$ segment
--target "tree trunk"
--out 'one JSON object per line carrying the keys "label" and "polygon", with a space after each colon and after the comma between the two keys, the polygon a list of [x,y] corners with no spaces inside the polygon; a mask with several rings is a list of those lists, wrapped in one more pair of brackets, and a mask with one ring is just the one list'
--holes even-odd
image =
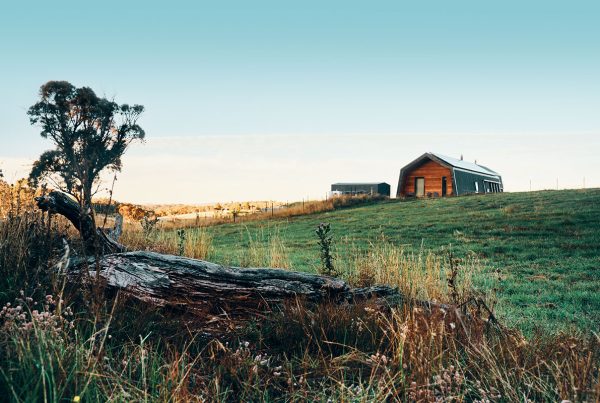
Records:
{"label": "tree trunk", "polygon": [[66,194],[58,191],[51,191],[48,195],[37,197],[35,199],[38,207],[43,211],[60,214],[66,217],[80,233],[86,250],[86,253],[91,256],[101,256],[108,253],[125,252],[126,248],[106,235],[101,229],[96,227],[91,211],[82,211],[78,203]]}

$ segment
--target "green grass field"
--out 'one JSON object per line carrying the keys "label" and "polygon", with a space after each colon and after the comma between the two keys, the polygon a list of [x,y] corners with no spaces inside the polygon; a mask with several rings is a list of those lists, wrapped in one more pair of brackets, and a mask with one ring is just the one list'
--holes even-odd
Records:
{"label": "green grass field", "polygon": [[508,324],[515,325],[526,332],[564,330],[599,331],[600,325],[600,189],[495,194],[443,199],[400,201],[392,200],[369,205],[288,219],[216,226],[208,229],[213,238],[211,260],[232,265],[243,264],[243,258],[251,246],[268,242],[270,237],[277,236],[285,248],[293,270],[314,271],[320,264],[314,229],[321,222],[330,222],[333,228],[337,254],[343,256],[350,249],[367,249],[383,239],[392,244],[401,246],[408,252],[423,249],[444,255],[450,248],[455,256],[460,257],[476,254],[485,269],[477,278],[477,287],[489,292],[496,287],[498,315]]}

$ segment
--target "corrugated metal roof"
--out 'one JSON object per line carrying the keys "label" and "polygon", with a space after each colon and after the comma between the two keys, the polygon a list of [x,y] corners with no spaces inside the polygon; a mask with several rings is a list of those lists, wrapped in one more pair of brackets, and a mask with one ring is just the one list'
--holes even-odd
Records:
{"label": "corrugated metal roof", "polygon": [[486,167],[473,163],[467,161],[461,160],[436,153],[430,153],[439,159],[444,161],[450,165],[454,166],[454,167],[485,174],[498,176],[498,173]]}
{"label": "corrugated metal roof", "polygon": [[331,185],[344,185],[348,186],[349,185],[353,186],[360,185],[378,185],[383,184],[390,185],[384,182],[357,182],[355,183],[334,183]]}

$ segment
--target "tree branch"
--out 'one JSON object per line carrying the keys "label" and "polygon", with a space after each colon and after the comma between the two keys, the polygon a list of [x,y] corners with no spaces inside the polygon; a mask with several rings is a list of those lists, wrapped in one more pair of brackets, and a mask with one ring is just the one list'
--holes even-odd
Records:
{"label": "tree branch", "polygon": [[106,233],[96,226],[91,214],[88,212],[82,212],[78,203],[66,194],[58,191],[51,191],[48,195],[37,197],[35,199],[38,207],[43,211],[60,214],[66,217],[80,233],[86,249],[86,252],[92,256],[100,256],[109,253],[122,252],[126,251],[126,247],[116,242],[106,235]]}

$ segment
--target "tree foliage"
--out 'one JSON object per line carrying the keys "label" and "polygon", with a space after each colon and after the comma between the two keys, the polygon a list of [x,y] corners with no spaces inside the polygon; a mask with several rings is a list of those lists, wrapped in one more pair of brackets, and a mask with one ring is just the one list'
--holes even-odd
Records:
{"label": "tree foliage", "polygon": [[145,132],[136,122],[145,109],[142,105],[117,104],[116,102],[97,96],[92,89],[85,87],[78,88],[65,81],[50,81],[40,87],[40,100],[28,110],[31,124],[41,126],[41,136],[51,140],[56,148],[44,152],[34,164],[29,179],[31,184],[36,185],[41,181],[49,182],[60,189],[76,197],[82,207],[89,207],[101,172],[106,171],[120,171],[122,166],[122,156],[132,141],[143,140]]}

